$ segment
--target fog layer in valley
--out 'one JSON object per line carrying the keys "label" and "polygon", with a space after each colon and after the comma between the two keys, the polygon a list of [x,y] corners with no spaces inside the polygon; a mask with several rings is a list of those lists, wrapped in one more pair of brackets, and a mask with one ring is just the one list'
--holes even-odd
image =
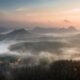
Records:
{"label": "fog layer in valley", "polygon": [[[0,34],[0,80],[54,80],[59,80],[60,79],[58,76],[57,78],[55,77],[60,75],[60,77],[63,78],[63,75],[65,79],[61,79],[62,80],[72,80],[73,77],[69,75],[75,75],[73,69],[76,70],[79,68],[80,64],[80,45],[80,32],[78,31],[72,31],[70,32],[69,28],[66,32],[61,29],[61,31],[57,30],[57,32],[50,33],[49,29],[47,33],[45,29],[44,29],[42,33],[42,28],[39,32],[39,33],[34,30],[33,31],[22,29],[16,29],[18,30],[14,30],[8,33]],[[79,66],[74,66],[77,64],[79,64]],[[64,70],[65,72],[67,74],[64,74]],[[68,79],[69,77],[67,76],[70,76],[70,79]],[[74,79],[74,80],[76,79],[76,75]],[[44,31],[45,30],[45,33],[43,33]],[[50,30],[54,31],[51,29],[50,29]]]}
{"label": "fog layer in valley", "polygon": [[[7,33],[7,38],[5,34],[4,37],[3,36],[0,42],[0,53],[1,57],[3,56],[7,56],[8,58],[8,56],[17,58],[17,61],[19,58],[19,63],[24,64],[25,64],[25,61],[27,61],[29,65],[33,64],[38,65],[41,61],[45,60],[46,62],[50,63],[54,61],[61,60],[80,60],[80,51],[79,47],[80,48],[79,44],[80,44],[79,38],[80,36],[79,37],[80,33],[79,32],[75,32],[71,33],[73,32],[66,33],[62,34],[64,33],[53,33],[49,34],[51,33],[39,34],[41,33],[37,34],[34,34],[27,32],[23,30],[16,30],[18,31],[14,31],[8,34]],[[23,34],[23,36],[21,35],[20,37],[20,34]]]}

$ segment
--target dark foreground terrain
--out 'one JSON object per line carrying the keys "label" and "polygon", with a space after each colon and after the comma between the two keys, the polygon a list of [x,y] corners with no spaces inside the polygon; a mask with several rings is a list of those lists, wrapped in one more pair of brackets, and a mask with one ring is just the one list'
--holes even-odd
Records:
{"label": "dark foreground terrain", "polygon": [[19,67],[12,67],[8,65],[10,64],[6,64],[2,63],[0,65],[0,80],[80,80],[80,61],[70,61],[60,60],[62,61],[57,61],[52,63],[47,66],[47,63],[44,61],[38,65],[34,66],[28,66],[26,65],[21,67],[17,66]]}

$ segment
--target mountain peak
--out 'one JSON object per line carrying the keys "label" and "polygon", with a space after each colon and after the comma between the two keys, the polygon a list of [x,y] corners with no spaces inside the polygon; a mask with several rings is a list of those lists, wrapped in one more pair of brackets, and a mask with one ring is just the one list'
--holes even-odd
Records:
{"label": "mountain peak", "polygon": [[77,30],[74,26],[70,26],[69,28],[68,26],[68,30],[74,31],[78,31]]}
{"label": "mountain peak", "polygon": [[8,35],[15,35],[18,34],[16,35],[20,34],[18,35],[23,34],[28,34],[29,32],[23,28],[19,29],[16,29],[9,33]]}
{"label": "mountain peak", "polygon": [[23,28],[19,29],[13,30],[16,32],[28,32]]}
{"label": "mountain peak", "polygon": [[69,26],[68,29],[72,30],[76,30],[77,29],[73,26]]}

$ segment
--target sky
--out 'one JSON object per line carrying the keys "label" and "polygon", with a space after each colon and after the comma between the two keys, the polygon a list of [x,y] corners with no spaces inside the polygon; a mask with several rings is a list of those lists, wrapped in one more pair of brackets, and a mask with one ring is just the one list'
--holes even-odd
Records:
{"label": "sky", "polygon": [[47,27],[62,27],[75,26],[76,28],[80,28],[80,0],[0,0],[0,26],[9,27],[32,27],[36,26]]}

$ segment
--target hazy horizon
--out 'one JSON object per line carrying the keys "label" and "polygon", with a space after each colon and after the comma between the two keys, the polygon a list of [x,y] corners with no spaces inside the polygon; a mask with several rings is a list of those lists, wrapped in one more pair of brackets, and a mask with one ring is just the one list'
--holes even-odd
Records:
{"label": "hazy horizon", "polygon": [[10,0],[4,1],[6,0],[0,0],[0,26],[4,26],[12,28],[15,27],[32,27],[36,26],[47,27],[64,27],[73,26],[77,28],[80,28],[80,22],[79,24],[80,18],[79,18],[80,16],[80,4],[79,6],[80,1],[79,0],[75,1],[77,0],[16,0],[12,1],[14,0]]}

